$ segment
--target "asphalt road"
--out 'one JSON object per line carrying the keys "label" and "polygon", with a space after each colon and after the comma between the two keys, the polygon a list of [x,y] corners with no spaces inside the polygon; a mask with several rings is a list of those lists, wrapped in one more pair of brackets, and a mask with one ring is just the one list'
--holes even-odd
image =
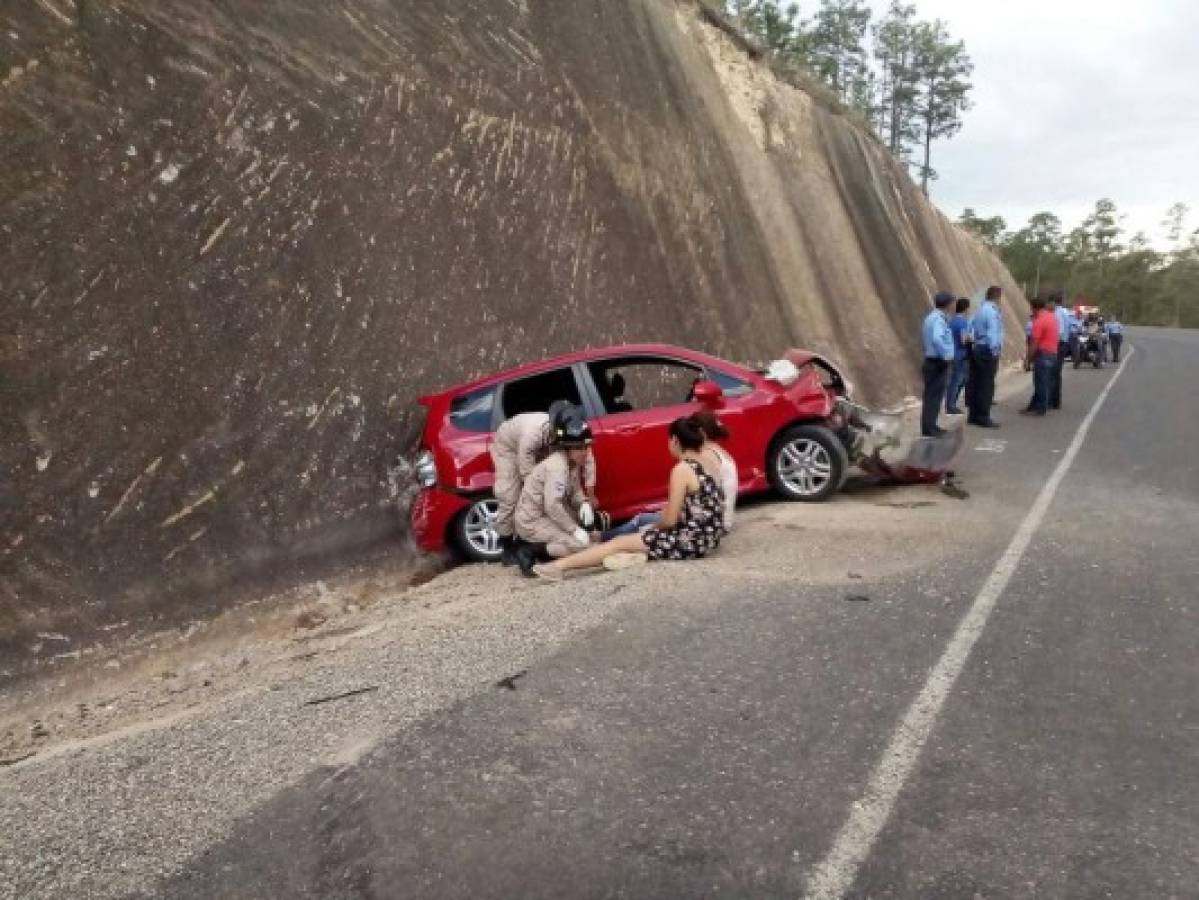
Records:
{"label": "asphalt road", "polygon": [[[1042,421],[1019,417],[1008,403],[1000,432],[975,433],[959,471],[973,494],[968,503],[994,506],[994,526],[979,533],[932,533],[941,561],[931,569],[866,583],[785,590],[776,583],[714,579],[628,607],[517,679],[514,689],[490,688],[391,737],[355,765],[319,771],[279,794],[161,890],[171,897],[796,897],[805,893],[894,741],[896,728],[942,656],[1115,369],[1068,373],[1065,410]],[[1134,329],[1129,342],[1136,349],[1098,414],[930,725],[880,824],[847,868],[845,895],[857,897],[1199,897],[1199,427],[1193,390],[1199,379],[1199,334]]]}

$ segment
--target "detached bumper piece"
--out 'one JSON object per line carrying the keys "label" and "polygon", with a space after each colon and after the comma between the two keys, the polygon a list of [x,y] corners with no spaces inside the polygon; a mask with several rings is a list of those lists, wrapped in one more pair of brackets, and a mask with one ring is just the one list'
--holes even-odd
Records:
{"label": "detached bumper piece", "polygon": [[907,484],[937,484],[951,471],[953,463],[963,447],[965,436],[962,428],[955,428],[938,437],[921,437],[907,431],[901,414],[874,412],[843,400],[841,404],[849,424],[851,462],[871,476],[886,483]]}

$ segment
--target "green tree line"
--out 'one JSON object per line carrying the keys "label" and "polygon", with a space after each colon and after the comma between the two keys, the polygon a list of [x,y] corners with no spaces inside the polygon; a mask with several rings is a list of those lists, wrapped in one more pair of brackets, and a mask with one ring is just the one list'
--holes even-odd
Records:
{"label": "green tree line", "polygon": [[1060,217],[1050,212],[1036,212],[1023,227],[1010,232],[1002,216],[984,217],[967,207],[958,222],[993,248],[1028,295],[1053,289],[1064,289],[1071,298],[1084,297],[1127,323],[1181,327],[1199,327],[1199,228],[1191,230],[1189,222],[1190,209],[1185,203],[1175,203],[1167,210],[1162,224],[1169,244],[1165,249],[1154,249],[1143,232],[1127,238],[1120,213],[1112,200],[1105,198],[1096,202],[1094,209],[1073,229],[1065,231]]}
{"label": "green tree line", "polygon": [[809,19],[802,16],[800,4],[784,0],[724,0],[725,12],[777,62],[810,74],[825,84],[842,107],[858,111],[896,157],[914,167],[926,197],[929,182],[938,176],[932,164],[933,142],[952,137],[962,128],[962,115],[969,107],[973,65],[962,42],[953,40],[943,20],[918,20],[914,5],[893,0],[885,15],[877,22],[865,0],[821,0]]}

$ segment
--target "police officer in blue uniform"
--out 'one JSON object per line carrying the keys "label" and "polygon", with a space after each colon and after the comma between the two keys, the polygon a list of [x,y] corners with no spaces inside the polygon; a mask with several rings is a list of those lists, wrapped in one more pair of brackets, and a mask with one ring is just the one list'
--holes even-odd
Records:
{"label": "police officer in blue uniform", "polygon": [[934,296],[934,308],[926,317],[922,326],[922,343],[924,359],[922,369],[924,384],[921,424],[921,434],[926,437],[935,437],[947,433],[937,425],[938,415],[946,394],[949,375],[955,355],[954,341],[948,319],[948,310],[955,302],[955,295],[942,291]]}
{"label": "police officer in blue uniform", "polygon": [[1004,344],[1004,326],[1003,315],[999,305],[1002,294],[1000,286],[992,286],[987,289],[985,298],[971,322],[973,341],[971,348],[970,371],[967,393],[968,422],[978,427],[995,428],[1000,426],[992,419],[991,411],[994,400],[996,378]]}
{"label": "police officer in blue uniform", "polygon": [[1123,325],[1114,317],[1106,323],[1105,328],[1108,335],[1112,357],[1112,361],[1117,364],[1120,360],[1120,354],[1123,338]]}

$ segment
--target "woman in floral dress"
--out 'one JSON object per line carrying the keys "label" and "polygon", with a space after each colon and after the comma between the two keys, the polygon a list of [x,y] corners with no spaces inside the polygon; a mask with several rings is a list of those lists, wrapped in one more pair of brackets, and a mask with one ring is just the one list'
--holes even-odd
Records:
{"label": "woman in floral dress", "polygon": [[668,500],[659,525],[650,527],[637,534],[624,535],[550,563],[533,567],[539,577],[559,581],[567,570],[603,566],[619,569],[618,560],[625,565],[651,560],[681,560],[701,558],[717,547],[724,532],[724,496],[719,483],[721,463],[718,457],[704,449],[704,433],[690,416],[674,420],[669,429],[669,450],[677,461],[670,475]]}

